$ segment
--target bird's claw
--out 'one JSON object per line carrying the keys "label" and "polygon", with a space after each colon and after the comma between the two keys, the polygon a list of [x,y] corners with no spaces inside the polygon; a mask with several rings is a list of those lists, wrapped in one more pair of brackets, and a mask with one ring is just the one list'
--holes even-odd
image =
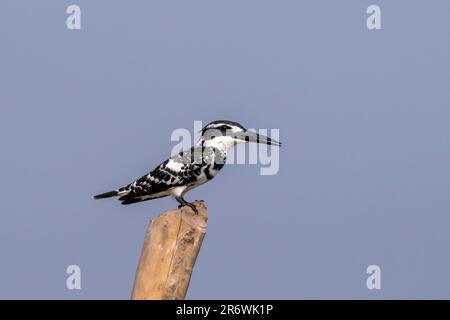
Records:
{"label": "bird's claw", "polygon": [[188,202],[181,197],[176,197],[176,200],[181,204],[177,207],[180,208],[184,206],[188,206],[193,210],[195,214],[198,214],[198,211],[196,207],[193,203]]}
{"label": "bird's claw", "polygon": [[180,208],[184,206],[188,206],[193,210],[195,214],[198,214],[198,211],[196,207],[193,203],[184,203],[186,204],[181,204],[177,207]]}

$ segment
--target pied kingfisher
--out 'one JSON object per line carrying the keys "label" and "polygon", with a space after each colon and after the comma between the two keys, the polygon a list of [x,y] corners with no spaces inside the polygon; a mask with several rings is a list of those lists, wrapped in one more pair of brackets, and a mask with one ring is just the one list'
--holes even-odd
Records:
{"label": "pied kingfisher", "polygon": [[183,196],[186,192],[203,184],[214,178],[225,163],[228,151],[235,145],[239,143],[251,142],[262,143],[270,145],[281,146],[281,143],[270,138],[247,130],[237,122],[221,120],[212,122],[201,129],[201,137],[197,145],[168,159],[146,175],[127,185],[112,191],[96,195],[93,199],[99,199],[115,197],[124,205],[150,200],[171,195],[183,206],[189,206],[198,214],[195,205],[186,201]]}

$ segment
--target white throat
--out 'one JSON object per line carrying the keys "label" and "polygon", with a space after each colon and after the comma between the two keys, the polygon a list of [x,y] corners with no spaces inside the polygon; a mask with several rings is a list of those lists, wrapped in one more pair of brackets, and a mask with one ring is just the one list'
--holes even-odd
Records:
{"label": "white throat", "polygon": [[229,150],[233,148],[235,144],[239,142],[233,138],[228,136],[220,136],[218,137],[214,137],[213,139],[204,141],[204,146],[207,147],[211,147],[215,148],[219,150],[225,154],[227,154]]}

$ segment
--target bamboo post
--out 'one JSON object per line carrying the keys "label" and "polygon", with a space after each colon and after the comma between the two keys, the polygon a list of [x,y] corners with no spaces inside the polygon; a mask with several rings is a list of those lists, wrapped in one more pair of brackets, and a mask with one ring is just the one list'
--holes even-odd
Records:
{"label": "bamboo post", "polygon": [[136,300],[180,300],[184,299],[187,291],[194,265],[207,229],[207,210],[202,200],[193,202],[198,210],[198,215],[194,214],[192,209],[188,207],[182,207],[173,211],[168,211],[150,221],[146,234],[137,270],[131,299]]}

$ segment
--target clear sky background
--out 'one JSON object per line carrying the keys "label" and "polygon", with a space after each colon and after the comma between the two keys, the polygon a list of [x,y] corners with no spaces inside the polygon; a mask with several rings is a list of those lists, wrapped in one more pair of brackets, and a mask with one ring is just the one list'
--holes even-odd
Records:
{"label": "clear sky background", "polygon": [[[230,119],[252,128],[279,128],[282,143],[279,174],[261,177],[259,165],[227,165],[215,180],[187,194],[187,200],[204,199],[209,209],[209,229],[196,264],[188,294],[189,299],[244,298],[360,298],[450,298],[450,1],[289,1],[285,0],[171,1],[36,1],[2,0],[0,6],[0,139],[1,143],[0,190],[0,298],[126,299],[130,296],[135,270],[149,219],[178,205],[170,198],[124,207],[114,200],[93,201],[90,196],[127,183],[147,172],[168,157],[174,144],[169,138],[174,128],[192,129],[194,120]],[[82,30],[72,32],[66,28],[66,6],[75,3],[82,9]],[[374,3],[381,6],[382,30],[369,31],[366,26],[366,7]],[[366,268],[373,263],[382,269],[382,290],[366,289]],[[66,290],[67,265],[80,265],[82,290]]]}

